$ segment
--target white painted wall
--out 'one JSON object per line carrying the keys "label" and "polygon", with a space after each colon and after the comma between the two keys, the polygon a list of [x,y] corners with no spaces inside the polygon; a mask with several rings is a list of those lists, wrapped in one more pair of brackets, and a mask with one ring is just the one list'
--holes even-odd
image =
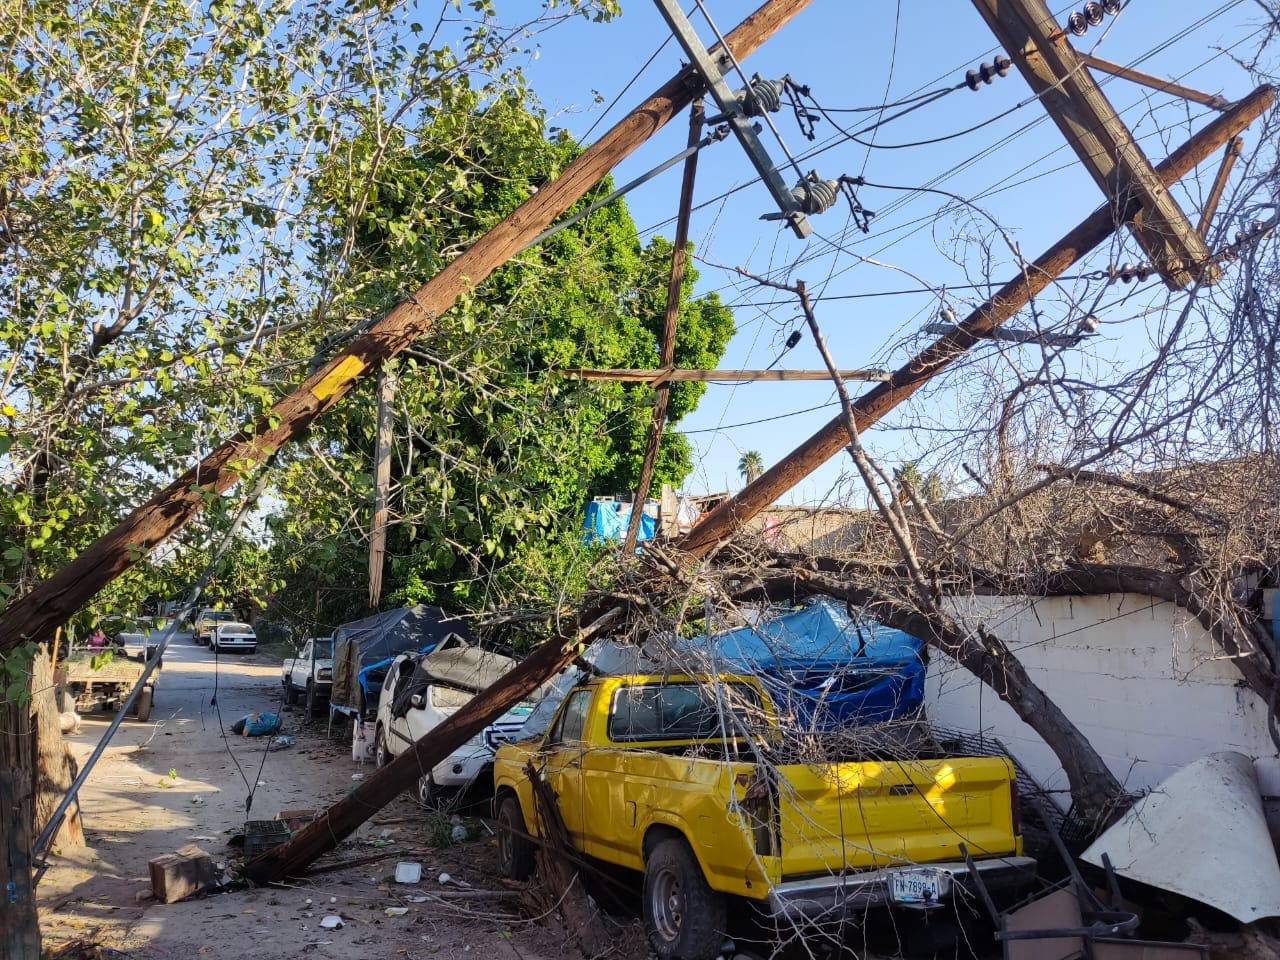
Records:
{"label": "white painted wall", "polygon": [[[1280,758],[1266,728],[1266,705],[1243,684],[1234,664],[1217,649],[1209,634],[1177,605],[1143,595],[1113,594],[1087,597],[963,597],[954,599],[954,615],[982,621],[1011,647],[1035,681],[1089,739],[1126,790],[1151,789],[1188,762],[1217,751],[1235,750],[1255,758],[1264,797],[1280,798]],[[946,656],[932,650],[925,698],[930,718],[938,724],[998,737],[1046,789],[1067,791],[1067,779],[1054,753],[995,693]],[[1280,820],[1280,800],[1267,803],[1273,824]],[[1058,796],[1064,806],[1070,800],[1065,792]]]}

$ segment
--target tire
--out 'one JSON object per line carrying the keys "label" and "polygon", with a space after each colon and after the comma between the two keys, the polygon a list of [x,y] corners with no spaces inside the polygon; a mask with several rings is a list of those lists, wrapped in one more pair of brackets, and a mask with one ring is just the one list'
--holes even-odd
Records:
{"label": "tire", "polygon": [[299,691],[293,686],[290,680],[283,681],[285,702],[290,705],[296,705],[299,700]]}
{"label": "tire", "polygon": [[712,960],[720,955],[725,939],[726,902],[724,896],[710,889],[692,852],[682,838],[667,838],[657,843],[646,858],[643,891],[643,918],[650,945],[660,960]]}
{"label": "tire", "polygon": [[503,875],[513,880],[524,881],[532,875],[535,865],[535,848],[533,842],[526,836],[527,830],[518,799],[514,794],[506,793],[498,800],[496,813],[498,846],[498,866]]}
{"label": "tire", "polygon": [[308,717],[314,717],[317,713],[317,699],[313,682],[309,680],[307,684],[305,696],[305,712]]}
{"label": "tire", "polygon": [[376,729],[375,740],[375,766],[379,768],[386,766],[391,761],[392,757],[386,742],[385,732],[382,726],[378,725]]}
{"label": "tire", "polygon": [[135,704],[135,719],[139,722],[144,722],[148,720],[151,710],[153,702],[153,691],[151,687],[146,687],[140,692]]}

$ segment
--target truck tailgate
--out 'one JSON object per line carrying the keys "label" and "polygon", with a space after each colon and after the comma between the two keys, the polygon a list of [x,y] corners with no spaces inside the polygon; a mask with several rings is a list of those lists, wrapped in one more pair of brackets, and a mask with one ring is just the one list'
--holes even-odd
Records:
{"label": "truck tailgate", "polygon": [[960,859],[962,842],[974,857],[1014,854],[1017,842],[1013,825],[1011,788],[1014,772],[1010,761],[996,756],[943,759],[783,765],[778,768],[779,836],[783,878],[851,868],[883,867],[902,863]]}

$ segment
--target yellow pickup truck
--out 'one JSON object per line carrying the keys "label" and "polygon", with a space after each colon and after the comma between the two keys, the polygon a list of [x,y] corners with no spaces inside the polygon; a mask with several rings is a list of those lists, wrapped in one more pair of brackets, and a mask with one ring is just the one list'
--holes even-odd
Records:
{"label": "yellow pickup truck", "polygon": [[726,908],[730,896],[755,901],[774,917],[824,919],[877,903],[926,909],[946,903],[968,876],[966,851],[989,888],[1013,892],[1033,881],[1035,862],[1022,854],[1014,768],[1006,757],[914,756],[908,759],[807,762],[786,755],[767,694],[755,678],[628,675],[594,678],[569,692],[543,737],[501,746],[496,756],[494,809],[501,869],[513,879],[525,879],[534,871],[534,838],[543,832],[527,770],[534,769],[551,787],[572,845],[585,855],[644,874],[643,915],[651,945],[661,960],[706,960],[719,955],[724,939]]}

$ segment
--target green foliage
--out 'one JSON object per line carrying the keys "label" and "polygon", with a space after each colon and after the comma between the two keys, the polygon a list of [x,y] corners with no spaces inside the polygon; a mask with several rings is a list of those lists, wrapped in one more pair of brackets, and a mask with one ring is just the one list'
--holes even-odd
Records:
{"label": "green foliage", "polygon": [[40,648],[33,641],[20,645],[9,651],[0,653],[0,690],[3,702],[20,706],[29,703],[31,698],[30,681],[32,670],[32,663]]}
{"label": "green foliage", "polygon": [[[599,573],[600,550],[585,550],[579,542],[583,503],[592,495],[634,489],[652,415],[648,388],[578,380],[548,372],[571,367],[653,367],[657,364],[672,246],[660,237],[642,247],[624,203],[616,202],[509,262],[435,324],[427,336],[383,372],[395,382],[394,500],[385,571],[387,604],[428,602],[463,610],[536,603],[579,594]],[[494,87],[451,89],[417,129],[380,143],[373,135],[355,139],[334,155],[315,189],[328,192],[329,218],[314,238],[315,261],[329,278],[334,314],[347,320],[376,315],[402,296],[406,277],[430,276],[566,167],[579,151],[566,137],[549,139],[517,76],[506,73]],[[376,388],[369,383],[314,429],[308,457],[292,457],[281,492],[290,505],[273,528],[278,555],[296,584],[363,583],[376,421]],[[678,326],[676,364],[714,367],[732,333],[732,317],[715,296],[692,298],[697,273],[687,272]],[[685,439],[668,431],[660,451],[654,483],[682,481],[692,467]],[[706,385],[681,382],[670,391],[668,423],[676,422],[693,408]],[[322,600],[335,623],[363,613],[364,598],[354,592]],[[356,199],[343,190],[376,165]],[[295,610],[309,606],[300,586],[289,603]],[[605,181],[580,206],[612,190]],[[338,483],[341,499],[320,494]]]}
{"label": "green foliage", "polygon": [[[369,204],[360,192],[379,183],[379,149],[452,109],[454,98],[472,90],[491,100],[518,78],[503,72],[502,61],[538,31],[572,15],[607,20],[618,12],[613,0],[552,1],[532,17],[517,8],[513,27],[503,23],[493,2],[447,5],[436,23],[416,23],[405,5],[321,1],[304,5],[275,0],[248,7],[217,0],[208,4],[0,0],[7,26],[0,44],[0,334],[0,604],[48,576],[225,437],[256,417],[302,376],[323,329],[349,303],[373,304],[378,290],[353,299],[345,282],[331,284],[327,273],[346,264],[307,256],[307,240],[325,233],[334,211]],[[148,597],[175,598],[194,579],[236,507],[212,497],[202,519],[104,593],[71,627],[84,630],[103,616],[129,615]],[[259,600],[275,587],[261,546],[250,541],[216,574],[213,600]],[[419,254],[414,226],[399,222],[386,235]],[[309,180],[317,168],[326,186],[313,192]]]}

